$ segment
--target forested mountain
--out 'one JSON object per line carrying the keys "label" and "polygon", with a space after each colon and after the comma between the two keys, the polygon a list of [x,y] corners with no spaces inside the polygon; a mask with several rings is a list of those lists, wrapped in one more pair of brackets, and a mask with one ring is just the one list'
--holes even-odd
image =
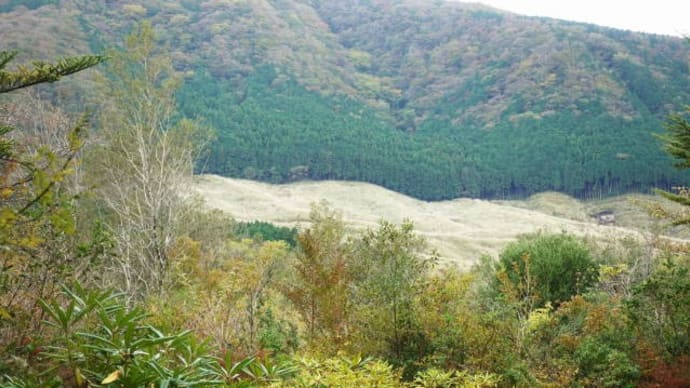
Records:
{"label": "forested mountain", "polygon": [[[681,111],[690,100],[689,43],[679,38],[637,33],[544,18],[525,17],[478,5],[435,0],[249,0],[98,2],[82,0],[24,1],[0,0],[0,27],[4,49],[21,49],[20,58],[52,58],[58,55],[83,54],[117,46],[135,23],[149,18],[161,39],[161,50],[168,51],[176,69],[185,74],[185,82],[176,99],[183,116],[203,118],[219,135],[207,159],[198,166],[204,172],[276,182],[304,179],[345,179],[371,182],[424,199],[442,199],[462,196],[509,197],[556,189],[583,198],[684,182],[688,176],[675,171],[651,133],[660,131],[668,114]],[[61,93],[69,100],[74,93]],[[78,89],[79,82],[67,85]]]}

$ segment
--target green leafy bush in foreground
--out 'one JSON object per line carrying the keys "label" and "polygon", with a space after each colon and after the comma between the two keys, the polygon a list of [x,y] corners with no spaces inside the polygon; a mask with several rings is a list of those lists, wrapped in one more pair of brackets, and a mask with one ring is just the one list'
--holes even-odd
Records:
{"label": "green leafy bush in foreground", "polygon": [[43,355],[54,364],[53,368],[68,383],[80,386],[103,384],[112,384],[123,387],[142,386],[153,383],[161,385],[202,384],[220,383],[217,372],[217,360],[209,354],[209,349],[203,344],[197,343],[188,331],[167,335],[145,322],[147,314],[139,308],[128,309],[118,294],[107,291],[91,291],[77,286],[72,289],[64,287],[64,300],[42,301],[42,307],[48,318],[47,322],[55,331],[55,340]]}
{"label": "green leafy bush in foreground", "polygon": [[273,383],[291,375],[295,370],[289,363],[265,361],[252,357],[233,362],[229,354],[224,361],[213,355],[209,346],[196,340],[189,330],[168,336],[146,322],[147,313],[139,307],[128,309],[120,295],[109,291],[87,290],[76,284],[73,288],[63,287],[63,298],[40,302],[47,319],[45,323],[52,328],[52,343],[44,348],[40,355],[43,365],[42,371],[32,370],[14,370],[14,376],[4,376],[4,384],[15,387],[36,386],[73,386],[80,387],[106,385],[116,387],[132,387],[156,385],[161,387],[202,386],[216,385],[231,386],[242,386]]}
{"label": "green leafy bush in foreground", "polygon": [[596,282],[598,266],[591,257],[589,250],[585,244],[572,235],[561,234],[551,235],[537,234],[525,236],[505,248],[500,257],[499,264],[499,278],[504,292],[511,290],[521,295],[515,295],[520,299],[529,300],[533,307],[543,307],[548,301],[556,305],[568,300],[574,295],[579,294]]}

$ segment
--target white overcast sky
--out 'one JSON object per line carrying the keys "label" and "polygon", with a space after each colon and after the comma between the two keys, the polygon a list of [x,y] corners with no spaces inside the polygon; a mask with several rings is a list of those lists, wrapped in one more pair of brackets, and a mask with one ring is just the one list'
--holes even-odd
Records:
{"label": "white overcast sky", "polygon": [[[534,16],[546,16],[561,19],[590,23],[622,29],[660,34],[680,36],[690,36],[690,0],[629,0],[625,1],[615,0],[473,0],[498,8],[520,14]],[[472,0],[464,0],[471,3]]]}

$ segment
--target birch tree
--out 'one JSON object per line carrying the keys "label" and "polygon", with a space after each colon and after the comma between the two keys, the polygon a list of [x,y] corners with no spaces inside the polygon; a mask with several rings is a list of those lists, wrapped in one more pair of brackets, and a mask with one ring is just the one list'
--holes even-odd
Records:
{"label": "birch tree", "polygon": [[171,248],[176,239],[182,232],[182,219],[190,207],[189,186],[195,159],[203,147],[203,130],[195,122],[185,119],[175,122],[175,106],[174,93],[181,81],[167,56],[159,52],[152,27],[148,24],[142,24],[126,39],[124,51],[112,54],[105,88],[111,99],[101,113],[102,141],[91,155],[97,192],[111,214],[109,225],[116,243],[117,254],[109,273],[115,275],[116,286],[132,297],[138,298],[165,291]]}

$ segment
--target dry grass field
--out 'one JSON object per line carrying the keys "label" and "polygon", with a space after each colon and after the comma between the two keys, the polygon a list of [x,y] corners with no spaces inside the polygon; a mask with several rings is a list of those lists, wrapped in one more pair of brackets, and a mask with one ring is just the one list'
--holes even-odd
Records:
{"label": "dry grass field", "polygon": [[[374,228],[381,219],[399,223],[407,218],[413,221],[417,232],[427,238],[429,245],[437,250],[444,261],[452,262],[461,267],[466,267],[474,263],[483,254],[496,255],[508,243],[520,235],[537,231],[566,232],[602,241],[625,237],[642,239],[646,233],[659,229],[660,223],[648,216],[639,202],[660,202],[660,197],[631,195],[584,203],[560,193],[541,193],[523,201],[489,201],[473,199],[460,199],[438,202],[423,202],[368,183],[335,181],[303,182],[281,185],[273,185],[247,180],[233,179],[210,175],[196,177],[195,188],[209,207],[224,210],[240,221],[260,220],[282,225],[307,226],[311,204],[327,200],[330,207],[339,211],[348,226],[354,229]],[[590,215],[601,210],[612,210],[618,217],[616,226],[599,226]]]}

